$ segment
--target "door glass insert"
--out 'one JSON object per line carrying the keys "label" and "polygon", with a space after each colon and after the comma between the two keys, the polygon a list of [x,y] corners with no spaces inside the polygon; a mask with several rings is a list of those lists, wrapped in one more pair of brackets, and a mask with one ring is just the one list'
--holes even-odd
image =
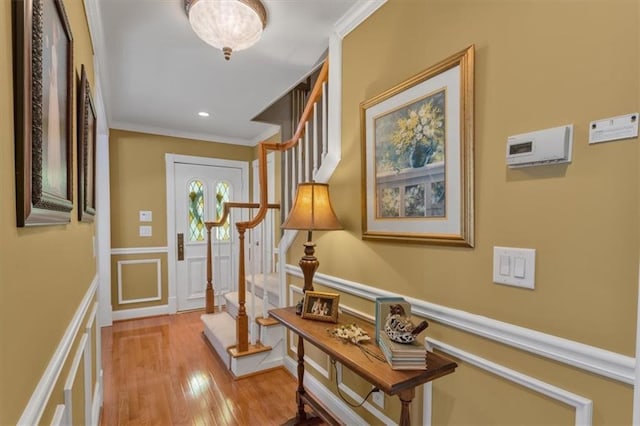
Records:
{"label": "door glass insert", "polygon": [[189,235],[189,241],[204,241],[204,234],[205,230],[204,219],[204,208],[205,204],[203,183],[199,180],[192,180],[188,186],[188,213]]}
{"label": "door glass insert", "polygon": [[[223,181],[216,184],[216,221],[220,220],[222,216],[224,203],[230,201],[230,187],[228,182]],[[216,228],[216,235],[218,240],[226,241],[230,239],[230,221],[231,211],[224,224]]]}

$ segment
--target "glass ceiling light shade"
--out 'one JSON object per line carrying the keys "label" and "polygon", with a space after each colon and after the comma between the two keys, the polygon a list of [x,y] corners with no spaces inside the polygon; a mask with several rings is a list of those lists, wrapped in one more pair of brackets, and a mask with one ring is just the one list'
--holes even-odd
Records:
{"label": "glass ceiling light shade", "polygon": [[223,51],[226,60],[230,60],[231,52],[245,49],[253,45],[260,39],[267,20],[266,11],[260,0],[184,0],[186,9],[192,29],[203,41]]}

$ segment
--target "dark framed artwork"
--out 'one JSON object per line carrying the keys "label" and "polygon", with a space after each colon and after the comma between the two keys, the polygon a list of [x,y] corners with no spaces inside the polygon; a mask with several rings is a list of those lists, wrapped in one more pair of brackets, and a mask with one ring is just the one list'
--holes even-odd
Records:
{"label": "dark framed artwork", "polygon": [[95,204],[95,162],[97,129],[96,124],[97,116],[90,89],[89,83],[84,65],[82,64],[78,90],[78,134],[77,138],[78,142],[77,152],[78,174],[78,219],[83,222],[93,222],[96,213]]}
{"label": "dark framed artwork", "polygon": [[363,177],[363,239],[474,247],[474,138],[474,47],[470,46],[416,75],[361,104],[362,159]]}
{"label": "dark framed artwork", "polygon": [[62,0],[16,0],[12,3],[14,50],[14,103],[16,159],[16,207],[18,227],[41,225],[65,224],[69,222],[73,206],[72,161],[73,38]]}

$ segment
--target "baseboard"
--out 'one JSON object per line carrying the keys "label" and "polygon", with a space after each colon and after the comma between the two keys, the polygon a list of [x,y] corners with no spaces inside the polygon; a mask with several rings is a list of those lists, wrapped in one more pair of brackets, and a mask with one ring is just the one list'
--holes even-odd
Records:
{"label": "baseboard", "polygon": [[161,305],[159,306],[155,306],[143,308],[130,309],[114,311],[112,313],[112,317],[113,321],[116,321],[154,316],[162,315],[166,315],[170,313],[169,309],[169,305]]}

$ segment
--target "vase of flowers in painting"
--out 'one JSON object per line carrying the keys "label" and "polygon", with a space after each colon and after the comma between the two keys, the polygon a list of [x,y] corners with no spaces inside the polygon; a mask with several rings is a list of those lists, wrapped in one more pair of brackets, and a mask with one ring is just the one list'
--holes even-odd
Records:
{"label": "vase of flowers in painting", "polygon": [[409,107],[396,120],[390,142],[394,146],[397,156],[407,161],[406,167],[417,168],[422,167],[434,161],[440,161],[443,156],[444,126],[444,114],[442,108],[436,104],[435,99],[428,99],[415,106]]}

